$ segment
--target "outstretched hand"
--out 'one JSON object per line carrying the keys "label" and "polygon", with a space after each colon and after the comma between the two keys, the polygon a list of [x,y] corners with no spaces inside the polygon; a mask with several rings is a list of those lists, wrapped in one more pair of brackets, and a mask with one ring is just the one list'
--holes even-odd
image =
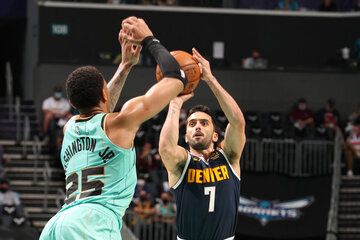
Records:
{"label": "outstretched hand", "polygon": [[178,96],[171,101],[179,105],[180,106],[182,106],[182,104],[194,96],[194,94],[192,91],[191,93],[183,95]]}
{"label": "outstretched hand", "polygon": [[143,19],[132,16],[133,17],[129,17],[122,21],[122,28],[123,32],[122,34],[124,38],[133,44],[137,45],[141,45],[142,40],[147,37],[150,36],[154,36],[148,26]]}
{"label": "outstretched hand", "polygon": [[125,39],[123,30],[122,29],[119,33],[119,41],[121,45],[122,59],[122,63],[124,64],[128,64],[132,66],[136,65],[138,63],[140,54],[142,47],[140,46],[135,46],[135,49],[133,44]]}
{"label": "outstretched hand", "polygon": [[210,66],[210,63],[194,48],[192,48],[193,57],[199,62],[200,69],[201,75],[201,79],[205,81],[210,81],[213,77]]}

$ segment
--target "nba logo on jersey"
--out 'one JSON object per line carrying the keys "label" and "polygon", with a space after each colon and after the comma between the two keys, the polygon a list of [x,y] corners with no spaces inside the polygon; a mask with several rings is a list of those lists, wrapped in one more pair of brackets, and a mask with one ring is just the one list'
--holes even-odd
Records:
{"label": "nba logo on jersey", "polygon": [[81,134],[78,126],[75,126],[75,132],[79,134],[80,135]]}

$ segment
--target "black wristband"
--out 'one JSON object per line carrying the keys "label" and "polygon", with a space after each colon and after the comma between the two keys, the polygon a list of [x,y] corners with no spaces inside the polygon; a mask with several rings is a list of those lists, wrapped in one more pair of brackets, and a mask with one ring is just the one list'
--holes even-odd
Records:
{"label": "black wristband", "polygon": [[145,37],[142,41],[141,44],[144,49],[147,50],[148,50],[148,46],[154,41],[156,41],[160,43],[160,41],[153,36],[147,36],[149,37]]}
{"label": "black wristband", "polygon": [[164,77],[169,77],[176,78],[182,81],[185,88],[185,86],[188,81],[186,75],[176,60],[170,53],[160,42],[160,41],[152,36],[148,36],[142,40],[141,44],[145,50],[149,51],[152,56],[154,57],[162,72]]}

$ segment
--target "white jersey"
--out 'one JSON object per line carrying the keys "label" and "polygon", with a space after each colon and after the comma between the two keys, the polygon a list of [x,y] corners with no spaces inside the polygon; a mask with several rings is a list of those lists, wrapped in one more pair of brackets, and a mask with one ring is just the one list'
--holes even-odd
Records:
{"label": "white jersey", "polygon": [[52,96],[43,101],[42,108],[42,110],[48,110],[56,114],[64,114],[69,111],[70,111],[71,107],[68,101],[64,98],[57,100]]}
{"label": "white jersey", "polygon": [[350,134],[348,138],[348,142],[353,146],[356,151],[357,156],[360,157],[360,134],[358,137],[357,134],[353,132],[353,133]]}

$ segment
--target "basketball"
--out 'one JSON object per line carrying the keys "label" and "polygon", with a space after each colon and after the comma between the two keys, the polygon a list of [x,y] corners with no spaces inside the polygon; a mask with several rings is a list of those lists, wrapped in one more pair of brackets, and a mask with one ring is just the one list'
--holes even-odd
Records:
{"label": "basketball", "polygon": [[[200,68],[197,61],[194,59],[192,55],[184,51],[183,51],[177,50],[179,51],[174,51],[170,52],[175,58],[179,64],[180,66],[184,71],[188,79],[188,81],[184,88],[184,90],[178,95],[183,95],[188,94],[194,91],[194,90],[197,86],[200,80]],[[156,69],[156,77],[157,81],[159,81],[163,78],[163,74],[159,66],[157,66]]]}

